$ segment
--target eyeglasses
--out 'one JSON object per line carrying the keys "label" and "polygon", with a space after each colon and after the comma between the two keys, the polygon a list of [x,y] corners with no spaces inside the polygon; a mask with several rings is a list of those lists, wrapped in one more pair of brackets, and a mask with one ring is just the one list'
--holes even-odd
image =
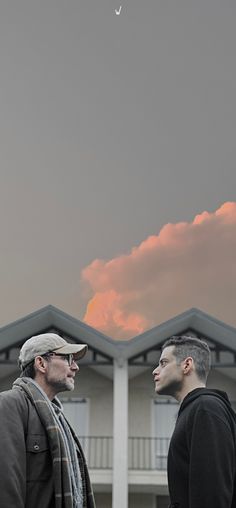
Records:
{"label": "eyeglasses", "polygon": [[44,355],[46,357],[50,357],[52,358],[56,356],[56,357],[60,357],[62,359],[66,362],[67,362],[70,367],[73,363],[77,363],[76,362],[74,358],[74,355],[72,353],[68,354],[61,354],[53,352],[49,352]]}

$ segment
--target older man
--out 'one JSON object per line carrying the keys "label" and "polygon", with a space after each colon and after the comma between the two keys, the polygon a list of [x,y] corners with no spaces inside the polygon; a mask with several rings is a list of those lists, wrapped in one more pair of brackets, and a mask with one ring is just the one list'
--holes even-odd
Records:
{"label": "older man", "polygon": [[46,333],[29,338],[21,348],[19,359],[21,375],[14,383],[12,389],[0,394],[0,459],[1,469],[0,480],[1,508],[96,508],[83,451],[75,434],[63,414],[61,403],[56,396],[60,392],[73,390],[75,376],[79,369],[77,361],[84,356],[87,350],[87,344],[71,344],[55,333]]}

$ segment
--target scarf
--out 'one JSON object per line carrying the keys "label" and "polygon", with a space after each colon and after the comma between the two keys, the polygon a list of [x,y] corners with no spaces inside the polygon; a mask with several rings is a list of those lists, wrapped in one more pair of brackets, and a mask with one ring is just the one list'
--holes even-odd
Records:
{"label": "scarf", "polygon": [[56,508],[95,508],[95,504],[91,487],[87,468],[83,452],[79,442],[72,429],[62,413],[62,406],[57,396],[51,402],[45,393],[37,383],[32,378],[23,377],[18,379],[13,383],[13,388],[18,389],[22,389],[27,395],[33,404],[44,427],[48,438],[50,450],[52,458]]}

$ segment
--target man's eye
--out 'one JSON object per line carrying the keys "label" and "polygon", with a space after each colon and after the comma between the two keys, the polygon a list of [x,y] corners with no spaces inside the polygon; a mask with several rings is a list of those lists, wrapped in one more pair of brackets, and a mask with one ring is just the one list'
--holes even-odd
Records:
{"label": "man's eye", "polygon": [[162,360],[161,359],[160,364],[162,367],[166,366],[168,362],[166,360]]}

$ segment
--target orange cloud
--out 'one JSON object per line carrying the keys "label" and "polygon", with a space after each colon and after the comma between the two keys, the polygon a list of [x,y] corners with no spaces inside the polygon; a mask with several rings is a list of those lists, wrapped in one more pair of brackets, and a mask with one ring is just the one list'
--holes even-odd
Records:
{"label": "orange cloud", "polygon": [[88,302],[86,313],[83,320],[89,325],[108,333],[109,329],[109,336],[116,336],[119,329],[120,335],[118,336],[131,336],[143,332],[148,326],[148,321],[140,314],[136,312],[126,312],[124,308],[124,303],[121,295],[114,290],[113,289],[102,292],[97,292],[92,299]]}
{"label": "orange cloud", "polygon": [[84,321],[88,324],[115,338],[127,338],[136,335],[169,318],[194,306],[235,325],[236,283],[236,202],[226,202],[219,209],[212,213],[205,211],[195,217],[192,223],[183,222],[165,225],[158,234],[150,236],[139,245],[133,248],[131,252],[108,261],[95,260],[82,271],[82,281],[92,292],[92,296],[87,305]]}

